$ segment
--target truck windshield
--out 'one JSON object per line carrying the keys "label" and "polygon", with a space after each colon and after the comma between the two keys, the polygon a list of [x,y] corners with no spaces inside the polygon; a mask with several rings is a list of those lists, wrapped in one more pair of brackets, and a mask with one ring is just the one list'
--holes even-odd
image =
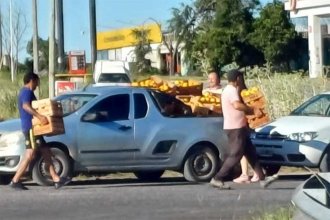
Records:
{"label": "truck windshield", "polygon": [[96,96],[97,95],[89,94],[64,94],[66,95],[62,95],[55,98],[55,100],[60,102],[62,104],[63,112],[63,116],[66,116],[71,114],[75,112],[79,109],[86,104]]}

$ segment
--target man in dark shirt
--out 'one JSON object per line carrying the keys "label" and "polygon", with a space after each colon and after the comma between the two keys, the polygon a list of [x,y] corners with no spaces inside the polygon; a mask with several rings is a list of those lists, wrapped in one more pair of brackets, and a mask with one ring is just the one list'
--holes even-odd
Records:
{"label": "man in dark shirt", "polygon": [[52,154],[49,148],[48,148],[44,139],[42,136],[34,136],[32,129],[32,118],[33,116],[39,119],[42,126],[48,123],[47,117],[38,113],[31,105],[32,101],[37,99],[34,94],[34,90],[38,87],[40,81],[38,75],[32,72],[29,72],[24,75],[24,85],[19,93],[18,100],[18,105],[21,122],[22,131],[25,137],[25,141],[26,151],[24,157],[19,166],[17,171],[10,184],[10,187],[17,190],[27,190],[28,188],[23,185],[19,180],[24,174],[27,168],[34,157],[38,149],[43,157],[47,166],[49,166],[49,172],[54,182],[55,189],[57,189],[70,182],[70,178],[60,178],[55,171],[53,163],[51,158]]}

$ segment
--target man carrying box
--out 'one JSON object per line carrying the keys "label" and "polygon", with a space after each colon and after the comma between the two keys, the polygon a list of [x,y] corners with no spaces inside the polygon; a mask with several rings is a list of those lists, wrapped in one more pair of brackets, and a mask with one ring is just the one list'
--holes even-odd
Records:
{"label": "man carrying box", "polygon": [[23,175],[34,157],[38,149],[43,157],[47,166],[49,167],[49,172],[54,182],[54,187],[57,189],[69,183],[72,180],[69,178],[60,178],[55,171],[54,166],[52,162],[52,154],[45,141],[42,136],[34,136],[32,130],[32,118],[33,116],[39,119],[42,125],[48,124],[47,118],[43,115],[39,114],[36,110],[32,108],[31,104],[33,100],[37,100],[34,94],[34,90],[38,87],[40,81],[38,75],[32,72],[27,72],[24,76],[24,87],[20,90],[18,98],[18,106],[20,115],[22,131],[25,137],[25,141],[26,151],[24,157],[19,166],[14,177],[9,185],[12,188],[16,190],[27,190],[28,188],[23,185],[19,180]]}
{"label": "man carrying box", "polygon": [[224,183],[224,179],[230,172],[240,161],[243,156],[245,156],[258,177],[262,180],[260,183],[262,187],[266,187],[278,177],[265,177],[258,160],[255,146],[252,143],[249,136],[249,131],[247,127],[246,114],[254,113],[256,115],[260,114],[260,110],[256,108],[252,108],[244,104],[239,96],[238,91],[239,81],[242,74],[239,70],[233,70],[227,73],[228,85],[224,89],[222,93],[221,99],[224,121],[223,128],[228,137],[229,153],[228,157],[224,161],[221,168],[218,172],[212,179],[210,182],[211,185],[220,189],[230,189],[230,186]]}

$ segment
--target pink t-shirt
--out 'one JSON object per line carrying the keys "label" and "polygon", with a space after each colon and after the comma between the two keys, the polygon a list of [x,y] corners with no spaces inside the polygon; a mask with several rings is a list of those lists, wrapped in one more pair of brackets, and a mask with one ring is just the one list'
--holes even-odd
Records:
{"label": "pink t-shirt", "polygon": [[236,88],[232,85],[227,85],[224,89],[221,96],[221,102],[224,120],[224,123],[223,128],[226,129],[236,129],[244,127],[247,125],[247,121],[245,115],[246,114],[242,111],[236,110],[232,104],[236,101],[240,101],[240,97],[239,97],[237,88]]}

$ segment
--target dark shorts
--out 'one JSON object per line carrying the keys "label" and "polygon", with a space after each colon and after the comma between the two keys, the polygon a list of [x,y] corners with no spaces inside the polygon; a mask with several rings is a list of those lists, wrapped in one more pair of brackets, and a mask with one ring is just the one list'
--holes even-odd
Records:
{"label": "dark shorts", "polygon": [[44,146],[46,143],[43,137],[44,136],[34,136],[32,132],[32,130],[28,131],[30,132],[26,132],[24,133],[25,139],[25,145],[26,149],[36,149]]}

